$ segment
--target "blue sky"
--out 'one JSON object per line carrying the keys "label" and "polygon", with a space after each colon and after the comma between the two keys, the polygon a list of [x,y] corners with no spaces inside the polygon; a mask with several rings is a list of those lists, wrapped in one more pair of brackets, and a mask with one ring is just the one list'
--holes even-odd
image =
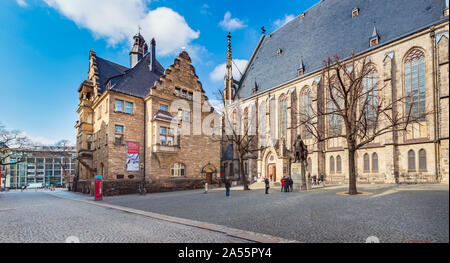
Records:
{"label": "blue sky", "polygon": [[157,57],[164,67],[171,65],[177,54],[185,47],[191,56],[198,75],[209,98],[214,98],[218,89],[223,87],[223,69],[220,65],[225,64],[226,50],[226,33],[232,31],[233,58],[240,71],[244,70],[245,64],[251,55],[261,33],[261,26],[265,26],[269,33],[315,4],[318,0],[279,0],[275,2],[247,1],[230,0],[226,1],[201,1],[187,0],[179,1],[161,0],[157,1],[139,0],[1,0],[0,4],[0,80],[0,121],[9,129],[20,130],[37,142],[49,144],[65,138],[75,143],[75,125],[78,100],[77,90],[81,82],[87,78],[89,50],[94,49],[99,56],[123,65],[129,66],[130,39],[140,25],[147,42],[154,36],[157,43]]}

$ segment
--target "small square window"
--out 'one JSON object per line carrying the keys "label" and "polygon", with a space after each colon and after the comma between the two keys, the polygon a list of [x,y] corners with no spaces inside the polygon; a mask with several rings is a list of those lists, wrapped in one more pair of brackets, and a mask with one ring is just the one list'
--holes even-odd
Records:
{"label": "small square window", "polygon": [[133,103],[129,102],[126,102],[125,107],[125,113],[130,114],[134,113],[133,112]]}
{"label": "small square window", "polygon": [[119,134],[123,134],[123,126],[119,125],[116,125],[115,128],[115,132]]}
{"label": "small square window", "polygon": [[115,103],[115,111],[118,112],[123,112],[124,109],[123,108],[124,105],[122,104],[125,103],[121,100],[116,100]]}
{"label": "small square window", "polygon": [[168,105],[160,104],[160,110],[164,111],[168,111]]}

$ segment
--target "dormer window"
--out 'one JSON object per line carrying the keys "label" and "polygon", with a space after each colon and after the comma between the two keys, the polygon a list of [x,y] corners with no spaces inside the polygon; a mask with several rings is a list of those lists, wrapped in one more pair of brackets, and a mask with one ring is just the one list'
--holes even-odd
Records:
{"label": "dormer window", "polygon": [[355,7],[352,11],[352,17],[355,17],[359,15],[359,11],[360,11],[358,7]]}
{"label": "dormer window", "polygon": [[370,44],[370,46],[374,46],[378,44],[378,38],[373,38],[375,39],[371,39]]}
{"label": "dormer window", "polygon": [[370,39],[370,47],[377,45],[379,42],[379,38],[380,38],[377,31],[376,24],[374,21],[374,26],[372,35]]}
{"label": "dormer window", "polygon": [[281,51],[283,50],[279,48],[277,51],[277,56],[281,56],[283,51]]}
{"label": "dormer window", "polygon": [[303,61],[303,57],[301,57],[300,62],[300,67],[298,69],[298,75],[301,76],[304,74],[305,68]]}

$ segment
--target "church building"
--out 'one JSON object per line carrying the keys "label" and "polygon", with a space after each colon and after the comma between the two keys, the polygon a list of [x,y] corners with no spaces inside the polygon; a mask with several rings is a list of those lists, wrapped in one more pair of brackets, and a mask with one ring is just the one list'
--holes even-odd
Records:
{"label": "church building", "polygon": [[[239,81],[233,79],[231,46],[229,37],[224,93],[225,99],[232,102],[228,104],[231,108],[239,101],[242,113],[250,107],[265,108],[265,123],[276,123],[269,127],[267,135],[263,135],[271,144],[245,157],[244,174],[250,179],[272,178],[276,183],[284,176],[289,176],[293,153],[293,143],[299,134],[309,149],[307,172],[312,176],[324,175],[328,183],[347,183],[349,179],[347,143],[344,138],[334,138],[319,144],[300,123],[298,112],[306,112],[312,104],[315,108],[325,103],[323,63],[335,55],[341,55],[345,64],[353,53],[356,58],[368,57],[374,68],[371,85],[384,85],[389,92],[383,95],[393,99],[410,94],[414,101],[410,104],[413,112],[427,111],[432,112],[417,123],[411,124],[403,132],[383,134],[356,152],[357,182],[362,183],[449,183],[449,7],[448,0],[425,1],[421,0],[322,0],[270,34],[264,29],[251,57]],[[240,167],[232,142],[223,146],[221,162],[226,175],[237,178]],[[319,129],[327,133],[334,120],[322,115],[318,121]],[[391,110],[402,112],[407,105],[399,103]]]}
{"label": "church building", "polygon": [[[216,183],[220,165],[220,141],[212,136],[191,133],[195,119],[202,121],[212,112],[212,110],[187,51],[182,51],[167,70],[158,61],[156,55],[156,41],[152,39],[149,47],[140,32],[134,36],[134,44],[130,53],[130,66],[126,67],[100,57],[92,50],[89,55],[89,68],[87,80],[83,81],[78,90],[80,103],[77,111],[79,118],[75,127],[77,131],[77,171],[73,190],[86,193],[93,193],[94,176],[102,174],[104,195],[135,193],[144,188],[148,192],[171,191],[176,190],[202,188],[204,183]],[[195,107],[206,109],[196,114]],[[180,132],[183,128],[188,130],[184,133]]]}

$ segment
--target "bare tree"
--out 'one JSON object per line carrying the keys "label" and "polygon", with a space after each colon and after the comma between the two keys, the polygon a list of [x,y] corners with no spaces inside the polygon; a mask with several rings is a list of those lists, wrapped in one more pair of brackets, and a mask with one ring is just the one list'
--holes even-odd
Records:
{"label": "bare tree", "polygon": [[5,128],[5,126],[0,123],[0,165],[5,166],[9,165],[13,165],[24,161],[23,158],[25,154],[24,149],[30,145],[30,142],[27,137],[22,134],[18,131],[10,131]]}
{"label": "bare tree", "polygon": [[[26,155],[26,148],[30,145],[30,141],[22,134],[18,131],[11,131],[6,129],[5,126],[0,123],[0,169],[3,167],[17,164],[23,162]],[[6,174],[1,174],[0,170],[0,181],[3,177],[5,180],[6,185]]]}
{"label": "bare tree", "polygon": [[234,153],[236,153],[238,160],[240,177],[245,190],[250,190],[248,181],[245,174],[244,162],[247,157],[265,148],[266,147],[260,145],[259,140],[258,131],[259,127],[258,100],[256,100],[256,104],[243,109],[240,101],[228,102],[225,98],[223,92],[219,90],[223,103],[223,129],[224,129],[222,138],[225,142],[232,143]]}
{"label": "bare tree", "polygon": [[[351,58],[346,60],[337,55],[325,62],[322,72],[322,81],[323,93],[319,91],[314,100],[318,101],[317,105],[310,105],[307,113],[299,111],[300,119],[299,124],[305,131],[313,136],[317,143],[339,138],[344,138],[348,151],[349,185],[349,195],[358,195],[356,184],[357,178],[355,155],[357,151],[384,134],[405,131],[409,125],[424,119],[429,113],[419,114],[412,111],[414,103],[410,94],[399,97],[392,97],[392,91],[388,87],[377,82],[377,73],[370,60],[367,56],[357,58],[353,52]],[[398,110],[397,105],[405,105],[404,110]]]}
{"label": "bare tree", "polygon": [[71,160],[71,156],[70,152],[72,151],[73,147],[70,142],[69,140],[61,140],[54,144],[54,150],[53,152],[56,158],[54,159],[58,160],[58,162],[62,169],[63,175],[67,184],[68,184],[69,188],[71,187],[71,183],[70,178],[71,176],[69,171]]}

